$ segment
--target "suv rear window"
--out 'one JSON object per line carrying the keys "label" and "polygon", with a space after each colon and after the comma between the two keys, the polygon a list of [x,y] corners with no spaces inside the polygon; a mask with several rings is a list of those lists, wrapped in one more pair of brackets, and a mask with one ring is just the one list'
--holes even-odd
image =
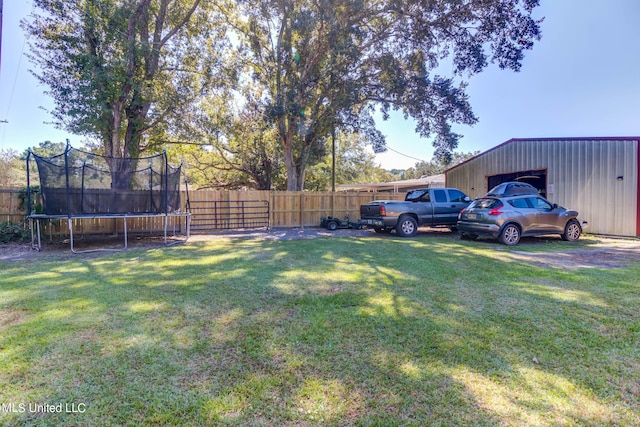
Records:
{"label": "suv rear window", "polygon": [[499,207],[503,205],[501,201],[497,199],[491,198],[480,198],[482,199],[477,199],[473,201],[471,205],[470,204],[469,209],[475,208],[482,209],[492,209],[496,207]]}
{"label": "suv rear window", "polygon": [[486,196],[493,196],[504,197],[520,195],[538,195],[538,190],[530,184],[522,182],[506,182],[496,186],[487,193]]}

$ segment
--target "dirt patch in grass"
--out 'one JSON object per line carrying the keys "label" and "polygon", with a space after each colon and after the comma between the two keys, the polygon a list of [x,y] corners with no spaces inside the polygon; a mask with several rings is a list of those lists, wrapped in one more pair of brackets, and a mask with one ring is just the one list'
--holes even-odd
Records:
{"label": "dirt patch in grass", "polygon": [[0,310],[0,327],[7,327],[15,325],[21,323],[27,311],[26,309],[12,309],[8,310]]}
{"label": "dirt patch in grass", "polygon": [[[616,238],[600,236],[587,236],[577,244],[562,243],[567,248],[537,251],[543,245],[560,241],[559,235],[530,238],[523,238],[520,244],[514,249],[505,247],[492,240],[483,240],[481,243],[500,251],[498,256],[518,262],[525,262],[542,267],[565,269],[594,268],[618,268],[625,267],[631,262],[640,260],[640,239],[632,238]],[[307,227],[303,228],[282,228],[251,230],[235,230],[206,235],[192,235],[188,242],[198,242],[225,239],[250,239],[285,240],[340,237],[354,237],[378,239],[397,238],[395,233],[379,234],[370,229],[340,229],[332,231],[319,227]],[[43,242],[43,248],[40,252],[32,250],[29,243],[13,243],[0,245],[0,263],[25,260],[64,260],[78,257],[87,258],[103,256],[111,252],[94,252],[79,254],[72,254],[67,239],[53,242]],[[76,250],[96,249],[105,247],[116,248],[122,247],[123,241],[121,237],[98,237],[76,242]],[[165,246],[162,237],[140,236],[129,236],[128,248],[160,248]],[[438,237],[459,240],[459,234],[444,228],[421,228],[419,233],[414,239],[420,240]]]}
{"label": "dirt patch in grass", "polygon": [[569,249],[565,251],[556,251],[545,253],[523,252],[510,252],[505,256],[516,261],[521,261],[544,267],[562,269],[568,269],[573,270],[583,268],[622,268],[628,266],[631,262],[640,261],[640,241],[636,240],[617,239],[596,237],[591,239],[595,242],[587,248],[573,249]]}
{"label": "dirt patch in grass", "polygon": [[[372,230],[341,229],[332,231],[319,227],[307,227],[303,228],[286,228],[247,230],[235,230],[203,235],[192,235],[188,242],[197,242],[227,239],[247,239],[288,240],[335,237],[352,237],[377,236]],[[71,252],[68,239],[55,239],[51,241],[42,241],[42,251],[32,250],[30,243],[14,243],[0,244],[0,263],[16,261],[45,259],[49,260],[98,257],[113,253],[109,251],[101,251],[75,254]],[[123,236],[92,236],[74,240],[74,247],[76,251],[82,251],[108,248],[113,249],[121,249],[124,244]],[[130,235],[127,244],[127,249],[145,248],[149,249],[166,247],[162,236],[134,236]]]}
{"label": "dirt patch in grass", "polygon": [[6,243],[0,245],[0,262],[13,261],[27,259],[31,259],[34,255],[29,243]]}

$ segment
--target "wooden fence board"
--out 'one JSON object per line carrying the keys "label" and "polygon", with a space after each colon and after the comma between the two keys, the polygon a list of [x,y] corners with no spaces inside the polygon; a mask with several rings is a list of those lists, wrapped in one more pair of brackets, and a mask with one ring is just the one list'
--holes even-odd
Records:
{"label": "wooden fence board", "polygon": [[17,224],[23,221],[25,216],[24,210],[20,206],[21,202],[18,189],[0,189],[0,222],[6,222],[14,224]]}

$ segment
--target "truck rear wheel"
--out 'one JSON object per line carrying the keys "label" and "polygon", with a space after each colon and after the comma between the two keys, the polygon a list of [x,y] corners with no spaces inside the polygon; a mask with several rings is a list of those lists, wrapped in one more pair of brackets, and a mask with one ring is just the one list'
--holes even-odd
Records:
{"label": "truck rear wheel", "polygon": [[414,217],[407,215],[402,215],[399,219],[396,227],[396,231],[399,236],[404,237],[411,237],[416,235],[418,230],[418,225],[416,220]]}

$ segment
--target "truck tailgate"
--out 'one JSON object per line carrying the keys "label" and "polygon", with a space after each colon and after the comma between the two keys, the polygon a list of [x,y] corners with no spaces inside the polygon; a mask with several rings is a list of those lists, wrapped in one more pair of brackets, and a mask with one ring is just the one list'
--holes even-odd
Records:
{"label": "truck tailgate", "polygon": [[368,204],[360,206],[360,214],[361,218],[376,218],[380,217],[380,207],[381,203],[375,202],[373,202]]}

